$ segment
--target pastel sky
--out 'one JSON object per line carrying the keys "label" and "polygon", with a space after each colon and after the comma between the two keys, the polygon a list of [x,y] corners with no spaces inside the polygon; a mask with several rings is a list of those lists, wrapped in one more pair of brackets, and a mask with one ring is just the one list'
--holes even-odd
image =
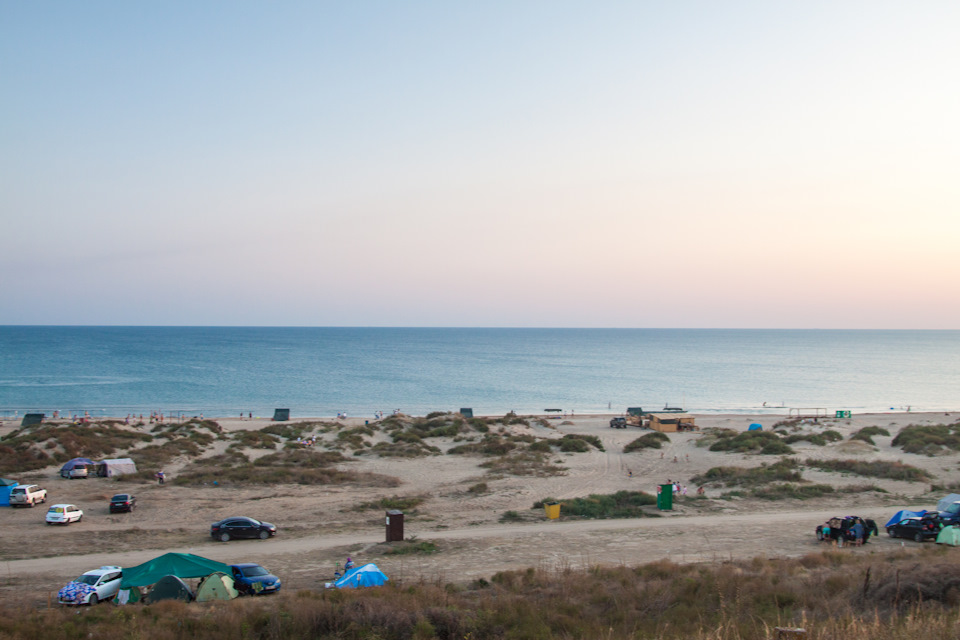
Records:
{"label": "pastel sky", "polygon": [[680,2],[452,1],[230,2],[3,2],[0,13],[0,324],[913,328],[960,328],[960,2]]}

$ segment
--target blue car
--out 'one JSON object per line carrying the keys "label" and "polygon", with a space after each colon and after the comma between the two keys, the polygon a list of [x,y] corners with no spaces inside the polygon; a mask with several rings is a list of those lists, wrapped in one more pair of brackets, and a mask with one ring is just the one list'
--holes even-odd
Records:
{"label": "blue car", "polygon": [[243,595],[254,595],[278,592],[281,588],[281,580],[261,566],[254,563],[243,563],[230,566],[234,580],[235,588]]}

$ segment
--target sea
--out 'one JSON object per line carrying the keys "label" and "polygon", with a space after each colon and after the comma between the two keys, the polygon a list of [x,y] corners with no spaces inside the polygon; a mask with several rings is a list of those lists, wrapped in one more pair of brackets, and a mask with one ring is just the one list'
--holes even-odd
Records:
{"label": "sea", "polygon": [[475,415],[541,414],[549,410],[578,414],[618,414],[633,406],[655,411],[670,406],[698,413],[787,414],[792,410],[823,409],[829,412],[944,411],[960,410],[960,331],[851,330],[462,328],[5,326],[0,326],[0,417],[15,418],[29,412],[66,415],[121,416],[159,411],[169,415],[219,417],[246,415],[269,417],[278,408],[289,409],[292,417],[370,416],[397,411],[414,415],[471,408]]}

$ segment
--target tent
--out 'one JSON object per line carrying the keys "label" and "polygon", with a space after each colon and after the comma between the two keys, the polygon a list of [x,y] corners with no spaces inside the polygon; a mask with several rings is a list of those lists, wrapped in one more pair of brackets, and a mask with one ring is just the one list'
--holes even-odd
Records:
{"label": "tent", "polygon": [[176,599],[190,602],[195,597],[189,587],[182,579],[173,575],[167,575],[160,579],[143,599],[144,603],[151,604],[163,600],[172,600]]}
{"label": "tent", "polygon": [[896,513],[885,525],[885,527],[889,527],[899,522],[904,519],[911,517],[921,517],[928,512],[925,510],[916,511],[902,510]]}
{"label": "tent", "polygon": [[758,423],[753,423],[748,426],[748,431],[753,431],[762,430],[762,424]]}
{"label": "tent", "polygon": [[947,511],[950,506],[955,502],[960,501],[960,494],[953,493],[946,496],[940,500],[937,504],[937,511]]}
{"label": "tent", "polygon": [[214,572],[203,579],[199,585],[195,597],[198,602],[203,602],[215,600],[229,600],[238,597],[239,593],[234,586],[234,579],[230,575],[220,572]]}
{"label": "tent", "polygon": [[231,570],[228,565],[192,554],[168,553],[131,568],[124,568],[120,588],[141,587],[156,583],[165,576],[170,575],[182,578],[201,578],[216,572],[231,574]]}
{"label": "tent", "polygon": [[338,588],[353,588],[362,587],[381,586],[389,579],[385,574],[380,571],[376,565],[372,563],[368,563],[352,569],[346,572],[343,577],[332,584]]}
{"label": "tent", "polygon": [[946,544],[952,546],[960,546],[960,527],[954,526],[947,526],[941,530],[936,539],[936,544]]}
{"label": "tent", "polygon": [[138,587],[133,587],[129,589],[120,589],[113,601],[116,604],[131,604],[139,602],[142,600],[142,593]]}
{"label": "tent", "polygon": [[61,468],[60,472],[62,476],[66,477],[65,473],[77,467],[83,466],[86,467],[95,465],[92,460],[85,458],[73,458],[65,463]]}
{"label": "tent", "polygon": [[12,489],[19,484],[17,481],[1,478],[0,479],[0,507],[9,506],[9,496]]}
{"label": "tent", "polygon": [[133,460],[129,458],[122,458],[120,459],[106,459],[97,463],[97,470],[96,474],[101,477],[113,477],[126,474],[132,474],[137,473],[137,469]]}

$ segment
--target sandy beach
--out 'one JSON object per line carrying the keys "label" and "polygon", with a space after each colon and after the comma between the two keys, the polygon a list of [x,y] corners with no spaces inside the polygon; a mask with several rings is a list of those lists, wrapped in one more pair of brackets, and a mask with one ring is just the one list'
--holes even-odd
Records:
{"label": "sandy beach", "polygon": [[[804,479],[840,488],[872,485],[883,490],[833,494],[814,500],[723,497],[731,488],[706,486],[706,499],[694,500],[693,477],[717,466],[751,467],[776,462],[780,457],[711,451],[696,444],[713,427],[744,431],[755,421],[768,428],[789,416],[695,415],[699,431],[671,433],[663,449],[624,453],[625,446],[649,430],[609,428],[610,415],[548,416],[503,428],[511,433],[554,439],[570,433],[597,436],[605,449],[553,454],[552,461],[565,469],[560,475],[536,476],[495,475],[483,468],[484,457],[445,455],[411,458],[359,455],[337,466],[397,479],[397,487],[338,485],[177,486],[109,479],[68,480],[58,477],[59,465],[23,474],[5,474],[22,483],[39,483],[50,492],[48,503],[73,502],[85,510],[83,522],[65,527],[44,526],[44,508],[0,510],[0,554],[6,579],[0,589],[5,598],[40,604],[75,575],[104,564],[132,566],[167,551],[188,552],[227,562],[259,562],[283,579],[285,589],[320,589],[348,554],[359,562],[373,561],[393,579],[460,582],[489,578],[498,571],[532,566],[560,571],[600,565],[634,565],[668,558],[680,562],[708,562],[731,558],[799,556],[825,549],[814,537],[814,528],[833,515],[857,514],[878,521],[882,536],[848,552],[876,554],[917,544],[886,537],[881,526],[901,508],[932,508],[946,492],[931,489],[931,482],[944,487],[960,481],[957,453],[932,456],[906,454],[890,442],[907,425],[952,424],[958,413],[875,413],[823,419],[797,427],[810,433],[837,430],[844,439],[821,447],[802,440],[792,444],[795,459],[896,460],[928,471],[936,481],[909,482],[803,469]],[[626,490],[655,493],[657,485],[672,479],[688,486],[690,496],[679,496],[671,512],[650,509],[650,517],[622,520],[547,519],[532,503],[547,498],[562,500]],[[383,509],[356,509],[361,504],[393,496],[424,498],[421,504],[405,514],[405,540],[434,543],[435,553],[389,555]],[[210,523],[230,515],[246,515],[278,524],[280,534],[268,541],[213,542],[209,536]],[[226,435],[277,425],[268,419],[241,419],[217,418]],[[121,491],[136,494],[139,507],[133,514],[108,514],[108,497]],[[890,436],[874,436],[874,445],[848,439],[851,434],[868,425],[886,429]],[[191,460],[184,456],[164,469],[173,479]],[[225,438],[203,452],[204,458],[223,453],[231,441]],[[451,437],[431,440],[442,452],[457,444]],[[339,420],[344,428],[364,426],[364,419]],[[4,420],[0,433],[4,437],[20,425]],[[271,453],[268,449],[247,449],[250,459]],[[389,439],[376,431],[371,440]]]}

